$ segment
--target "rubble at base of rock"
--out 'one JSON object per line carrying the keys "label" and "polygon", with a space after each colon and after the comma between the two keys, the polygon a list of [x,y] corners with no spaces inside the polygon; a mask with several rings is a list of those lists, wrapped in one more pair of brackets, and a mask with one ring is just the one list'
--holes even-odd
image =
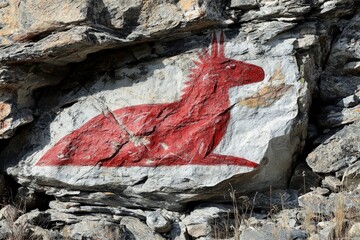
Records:
{"label": "rubble at base of rock", "polygon": [[[357,237],[359,233],[358,225],[360,205],[359,201],[360,191],[334,193],[324,196],[318,190],[310,192],[299,197],[299,206],[290,208],[284,208],[280,205],[275,205],[269,210],[264,210],[253,204],[255,199],[251,199],[249,205],[234,203],[239,205],[221,204],[202,204],[197,206],[189,213],[182,214],[169,212],[165,213],[168,222],[161,228],[154,228],[154,218],[160,216],[161,209],[146,212],[146,218],[130,216],[124,212],[120,212],[114,215],[110,212],[98,213],[93,206],[77,205],[70,203],[73,213],[67,213],[66,203],[58,203],[65,208],[50,209],[44,212],[37,210],[33,210],[25,214],[10,205],[4,206],[0,212],[0,221],[1,225],[0,232],[1,239],[6,239],[13,236],[21,236],[25,238],[39,235],[39,239],[51,239],[55,237],[77,239],[150,239],[235,239],[237,235],[241,239],[315,239],[325,239],[340,236]],[[340,234],[337,226],[341,223],[345,224]],[[80,209],[94,209],[90,214]],[[53,206],[58,205],[57,201],[53,202]],[[286,200],[282,204],[287,205]]]}

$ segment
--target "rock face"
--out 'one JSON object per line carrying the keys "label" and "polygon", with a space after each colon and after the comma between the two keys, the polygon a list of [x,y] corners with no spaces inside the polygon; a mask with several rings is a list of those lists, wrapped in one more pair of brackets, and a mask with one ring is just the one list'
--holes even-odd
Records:
{"label": "rock face", "polygon": [[[321,130],[355,123],[335,133],[334,138],[318,146],[307,158],[307,163],[315,172],[345,176],[357,176],[359,169],[358,125],[359,117],[359,25],[358,0],[315,1],[250,1],[181,0],[177,1],[51,1],[6,1],[0,1],[0,82],[0,139],[11,138],[0,151],[1,169],[26,188],[52,195],[60,201],[102,206],[104,211],[116,211],[116,207],[155,209],[160,205],[169,210],[183,210],[190,202],[205,201],[224,201],[230,183],[237,193],[246,193],[286,187],[296,159],[305,145],[310,106],[314,95],[321,104],[316,119]],[[136,226],[136,220],[131,216],[122,220]],[[127,231],[115,226],[116,235]],[[82,237],[74,235],[73,229],[68,229],[73,238]],[[168,224],[158,232],[169,231]],[[293,184],[299,186],[300,174]],[[312,175],[319,182],[318,175]]]}
{"label": "rock face", "polygon": [[[140,203],[124,203],[128,205],[155,207],[157,201],[164,201],[169,208],[175,208],[192,199],[200,196],[199,192],[224,183],[229,179],[233,181],[252,179],[251,183],[238,188],[244,191],[265,189],[271,184],[281,187],[288,175],[294,156],[297,152],[306,127],[306,117],[298,117],[298,113],[308,108],[300,109],[299,100],[307,102],[307,85],[300,82],[300,75],[296,61],[291,51],[293,45],[286,42],[279,43],[277,47],[288,49],[278,58],[270,51],[266,52],[261,45],[257,46],[249,42],[243,42],[244,34],[226,31],[226,42],[223,35],[214,38],[211,50],[196,57],[196,51],[204,45],[197,46],[194,39],[193,50],[157,60],[153,60],[134,66],[127,65],[106,70],[103,74],[83,83],[67,94],[59,97],[41,116],[30,132],[15,138],[3,153],[7,171],[18,178],[19,182],[34,188],[47,190],[52,187],[86,191],[111,191],[119,203],[122,197],[135,197]],[[196,38],[206,44],[211,35]],[[252,49],[246,54],[238,55],[239,49]],[[71,81],[81,81],[78,76],[73,76]],[[250,171],[252,176],[242,175]],[[165,193],[172,195],[171,201]],[[14,146],[21,146],[22,151]]]}
{"label": "rock face", "polygon": [[327,139],[312,152],[307,156],[307,162],[312,169],[316,172],[322,173],[326,173],[337,172],[344,169],[348,167],[351,168],[358,164],[358,161],[360,157],[360,121],[345,127],[337,133],[333,134],[329,134]]}
{"label": "rock face", "polygon": [[314,142],[316,148],[307,156],[306,161],[312,170],[318,173],[326,174],[323,185],[333,190],[337,189],[340,181],[342,188],[353,189],[357,187],[359,183],[359,168],[360,150],[359,127],[360,121],[359,100],[360,78],[357,59],[359,58],[359,33],[360,27],[358,23],[360,18],[360,14],[356,13],[353,17],[339,26],[342,31],[338,38],[335,41],[329,55],[328,61],[325,68],[320,77],[319,89],[321,104],[317,107],[319,111],[316,117],[319,128],[325,129],[324,134],[319,136]]}
{"label": "rock face", "polygon": [[[358,237],[358,210],[360,162],[359,115],[360,83],[359,0],[308,1],[304,0],[236,0],[120,1],[0,0],[0,197],[10,199],[8,186],[4,186],[9,174],[19,184],[13,202],[28,213],[22,214],[11,205],[0,210],[0,238],[79,239],[88,238],[111,239],[239,239],[306,239],[340,238],[345,234],[350,237]],[[232,205],[213,203],[231,201]],[[274,215],[278,209],[283,209],[282,214]],[[353,192],[342,193],[345,187]],[[311,189],[315,191],[297,197]],[[320,213],[325,219],[315,219]],[[303,210],[293,210],[300,205]]]}

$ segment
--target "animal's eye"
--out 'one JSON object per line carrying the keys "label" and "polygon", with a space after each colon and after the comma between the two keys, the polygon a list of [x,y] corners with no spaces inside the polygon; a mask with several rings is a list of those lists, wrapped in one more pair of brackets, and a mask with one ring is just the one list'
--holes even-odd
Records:
{"label": "animal's eye", "polygon": [[235,64],[230,64],[232,65],[228,65],[227,64],[226,69],[235,69],[236,65],[235,67]]}

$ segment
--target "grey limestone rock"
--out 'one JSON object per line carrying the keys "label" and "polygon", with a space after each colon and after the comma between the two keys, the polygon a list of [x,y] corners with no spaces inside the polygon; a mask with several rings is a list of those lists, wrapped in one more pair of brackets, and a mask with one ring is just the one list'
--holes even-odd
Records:
{"label": "grey limestone rock", "polygon": [[41,226],[46,225],[49,221],[50,220],[49,215],[36,209],[35,209],[18,217],[14,223],[14,226],[20,229],[25,227],[26,225]]}
{"label": "grey limestone rock", "polygon": [[356,76],[350,76],[344,75],[342,76],[330,75],[326,73],[321,76],[320,85],[320,93],[321,97],[324,102],[332,103],[336,103],[342,99],[354,94],[355,93],[359,90],[360,81],[360,77]]}
{"label": "grey limestone rock", "polygon": [[[360,55],[359,47],[359,30],[360,28],[358,23],[360,18],[360,14],[357,12],[344,28],[341,34],[334,44],[331,50],[326,68],[322,75],[320,83],[320,95],[323,101],[336,103],[335,102],[354,94],[359,90],[360,80],[357,71],[349,71],[349,67],[353,65],[353,59],[358,59]],[[337,1],[330,1],[326,3],[330,5]]]}
{"label": "grey limestone rock", "polygon": [[349,167],[357,162],[358,162],[360,154],[360,138],[359,140],[360,132],[359,121],[351,125],[346,126],[341,130],[330,136],[321,144],[316,148],[307,156],[306,161],[312,169],[314,171],[320,173],[325,173],[336,172],[342,169]]}
{"label": "grey limestone rock", "polygon": [[83,219],[79,216],[74,214],[67,213],[63,213],[53,209],[49,209],[44,212],[50,216],[50,222],[53,222],[60,226],[65,225],[69,225],[77,223],[81,221]]}
{"label": "grey limestone rock", "polygon": [[324,180],[322,182],[322,186],[326,188],[328,188],[333,192],[338,192],[340,189],[342,185],[341,181],[337,178],[333,176],[325,176]]}
{"label": "grey limestone rock", "polygon": [[146,219],[146,213],[140,209],[130,209],[123,207],[112,207],[104,205],[103,206],[95,205],[85,205],[75,202],[66,202],[56,201],[52,201],[48,204],[50,208],[62,213],[77,214],[84,214],[88,213],[88,214],[96,212],[96,213],[103,214],[115,215],[124,216],[131,216],[144,220]]}
{"label": "grey limestone rock", "polygon": [[345,217],[349,219],[355,219],[359,217],[359,211],[354,210],[358,208],[358,202],[359,192],[354,191],[352,192],[347,192],[333,193],[328,196],[323,196],[318,193],[314,192],[310,192],[299,197],[299,206],[309,212],[313,214],[322,214],[325,216],[330,217],[334,216],[336,211],[341,211],[341,214],[344,214]]}
{"label": "grey limestone rock", "polygon": [[154,233],[152,229],[144,223],[139,220],[139,219],[132,217],[123,217],[121,220],[120,225],[125,226],[125,228],[129,235],[129,239],[140,240],[164,240],[164,238],[160,235],[156,233]]}
{"label": "grey limestone rock", "polygon": [[[298,190],[305,192],[319,183],[319,174],[334,175],[342,183],[357,186],[360,173],[359,140],[359,19],[359,0],[235,0],[227,1],[203,0],[153,1],[33,0],[21,1],[0,1],[0,118],[1,164],[0,170],[10,175],[21,185],[16,202],[35,208],[39,200],[35,193],[41,191],[56,198],[46,212],[31,211],[17,219],[18,226],[29,225],[42,238],[52,234],[41,226],[41,220],[62,228],[69,237],[76,239],[97,237],[107,239],[107,234],[138,239],[164,239],[157,231],[178,239],[195,238],[211,238],[213,221],[227,216],[229,210],[222,206],[199,206],[182,220],[177,214],[158,210],[159,206],[172,211],[180,211],[197,202],[212,201],[229,201],[229,182],[240,198],[239,204],[250,204],[254,207],[268,210],[274,205],[286,208],[301,205],[329,215],[336,201],[334,196],[314,192],[298,197]],[[270,223],[262,225],[260,230],[244,229],[243,238],[268,238],[272,230],[277,230],[279,238],[302,238],[303,232],[288,231]],[[307,143],[319,135],[321,128],[329,129],[329,134],[313,142],[318,145],[305,160],[315,173],[298,165],[289,183],[296,190],[278,190],[286,187],[296,160]],[[319,131],[306,138],[311,105],[319,106],[320,111],[315,113]],[[323,184],[335,191],[339,184],[326,177]],[[235,74],[238,66],[227,63],[252,64]],[[194,98],[205,97],[197,102],[183,94],[193,91]],[[166,112],[183,106],[187,107],[178,112]],[[206,128],[205,119],[216,119]],[[230,159],[237,159],[241,164],[229,164]],[[226,90],[218,81],[224,77]],[[158,129],[167,129],[159,134],[153,137]],[[254,220],[253,225],[261,225],[261,221]],[[214,103],[227,103],[217,108]],[[249,75],[246,71],[250,68],[255,70]],[[179,129],[191,129],[184,134]],[[217,134],[209,134],[214,127]],[[166,139],[157,144],[156,139]],[[291,226],[296,225],[292,216]],[[347,206],[352,204],[351,195]],[[241,83],[232,84],[242,78]],[[204,104],[210,98],[211,104]]]}
{"label": "grey limestone rock", "polygon": [[[272,21],[264,25],[274,30],[269,33],[260,26],[253,29],[250,34],[233,30],[226,32],[225,53],[227,58],[251,63],[263,67],[266,76],[262,82],[230,89],[228,97],[234,106],[230,108],[231,117],[223,138],[214,151],[221,154],[240,156],[259,164],[259,168],[233,165],[198,165],[194,164],[171,167],[112,167],[92,166],[88,164],[75,166],[42,166],[35,164],[63,138],[72,133],[95,117],[130,107],[170,103],[179,101],[185,88],[188,74],[194,66],[193,60],[197,59],[197,51],[203,47],[209,46],[211,35],[191,36],[176,43],[188,46],[188,51],[181,50],[173,56],[155,57],[139,63],[137,59],[127,57],[131,50],[122,50],[106,60],[107,53],[92,57],[85,62],[78,64],[78,70],[67,77],[61,91],[57,88],[44,94],[38,111],[39,117],[34,125],[12,140],[1,154],[1,159],[7,159],[3,163],[3,168],[21,184],[51,194],[51,188],[56,196],[61,188],[79,193],[59,196],[62,201],[73,201],[91,205],[92,201],[102,204],[115,206],[157,208],[160,202],[166,209],[181,210],[189,201],[206,200],[215,197],[222,200],[227,191],[229,182],[234,182],[238,192],[263,190],[271,185],[278,188],[285,187],[295,156],[300,153],[306,136],[307,120],[310,98],[308,85],[300,80],[301,74],[294,56],[295,42],[293,38],[299,35],[302,28],[296,29],[294,33],[278,38],[278,34],[291,28],[295,24]],[[103,136],[97,135],[94,139],[103,139],[110,135],[103,132]],[[103,145],[96,144],[89,149]],[[105,62],[99,63],[101,56]],[[269,41],[262,45],[260,41]],[[106,157],[101,160],[107,162]]]}
{"label": "grey limestone rock", "polygon": [[5,239],[9,239],[9,236],[10,238],[12,232],[11,230],[11,226],[10,226],[8,221],[6,219],[2,219],[1,221],[0,219],[0,239],[5,240]]}
{"label": "grey limestone rock", "polygon": [[345,72],[354,73],[359,73],[360,69],[360,62],[358,61],[353,61],[355,62],[350,62],[346,64],[345,63],[344,70]]}
{"label": "grey limestone rock", "polygon": [[[122,46],[126,46],[149,39],[158,39],[165,34],[178,35],[182,34],[180,29],[185,28],[189,30],[198,28],[202,25],[209,26],[220,23],[224,20],[219,10],[221,6],[219,2],[210,0],[202,1],[186,1],[161,3],[151,2],[144,4],[140,1],[122,2],[108,0],[99,2],[85,1],[80,1],[75,4],[70,1],[45,1],[33,0],[14,6],[10,5],[2,9],[5,19],[0,22],[3,26],[0,33],[0,41],[8,45],[0,48],[0,62],[30,61],[44,61],[63,65],[70,62],[78,62],[85,59],[88,54],[102,50]],[[41,4],[43,8],[36,8],[37,4]],[[47,19],[45,24],[43,19]]]}
{"label": "grey limestone rock", "polygon": [[259,1],[255,0],[231,0],[230,8],[231,6],[231,8],[248,9],[255,8],[259,6]]}
{"label": "grey limestone rock", "polygon": [[351,95],[347,97],[342,99],[342,100],[337,103],[337,106],[349,108],[356,106],[359,102],[359,100],[358,96],[354,95]]}
{"label": "grey limestone rock", "polygon": [[264,224],[261,228],[247,228],[243,231],[242,232],[240,236],[240,239],[254,239],[275,240],[296,239],[307,239],[307,233],[304,231],[283,227],[271,222],[269,222]]}
{"label": "grey limestone rock", "polygon": [[320,239],[330,239],[334,238],[335,234],[334,235],[335,231],[336,223],[333,221],[323,221],[325,222],[320,222],[316,225],[319,227],[319,231]]}
{"label": "grey limestone rock", "polygon": [[169,220],[160,213],[156,211],[153,212],[151,212],[146,215],[146,224],[152,229],[157,232],[161,233],[165,233],[171,230],[171,224]]}
{"label": "grey limestone rock", "polygon": [[330,105],[332,106],[326,106],[322,108],[318,116],[317,115],[319,125],[324,128],[332,128],[337,127],[355,122],[360,120],[360,106],[356,106],[351,108],[343,108]]}
{"label": "grey limestone rock", "polygon": [[329,209],[326,208],[326,203],[327,197],[321,195],[317,193],[311,192],[310,192],[303,195],[298,198],[299,204],[300,207],[310,210],[311,212],[318,213],[325,213],[329,214]]}
{"label": "grey limestone rock", "polygon": [[214,204],[207,205],[201,205],[196,207],[191,213],[182,220],[182,224],[186,225],[186,230],[189,235],[195,238],[205,237],[208,238],[213,236],[215,230],[213,229],[215,222],[221,222],[221,218],[226,218],[227,214],[232,211],[230,207],[226,209],[226,206]]}
{"label": "grey limestone rock", "polygon": [[351,227],[348,234],[349,234],[349,238],[352,239],[360,238],[360,223],[358,222],[356,223],[354,223]]}
{"label": "grey limestone rock", "polygon": [[[31,231],[30,235],[32,239],[45,240],[51,240],[55,238],[56,240],[56,235],[52,234],[53,233],[49,231],[42,228],[38,226],[33,226],[35,227],[31,227]],[[59,237],[58,235],[57,237]]]}
{"label": "grey limestone rock", "polygon": [[61,233],[64,238],[68,238],[76,240],[89,239],[99,239],[103,240],[110,239],[134,239],[132,238],[126,238],[127,234],[124,230],[120,225],[102,220],[98,221],[84,220],[81,222],[65,226],[61,231]]}
{"label": "grey limestone rock", "polygon": [[330,190],[327,188],[318,187],[310,189],[315,193],[317,193],[321,195],[328,195],[330,194]]}

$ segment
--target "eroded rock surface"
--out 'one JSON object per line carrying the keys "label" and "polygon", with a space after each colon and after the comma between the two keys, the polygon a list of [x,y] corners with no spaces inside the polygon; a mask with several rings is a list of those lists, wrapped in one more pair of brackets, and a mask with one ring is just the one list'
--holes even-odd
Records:
{"label": "eroded rock surface", "polygon": [[[300,150],[306,127],[306,113],[308,108],[307,85],[299,81],[301,76],[295,58],[292,54],[293,45],[286,40],[278,43],[271,49],[245,41],[245,35],[237,31],[225,32],[226,40],[223,45],[226,59],[234,59],[234,64],[244,65],[253,84],[243,85],[242,75],[236,75],[236,68],[228,72],[206,63],[217,64],[214,60],[199,57],[195,54],[204,44],[197,44],[196,40],[204,43],[209,42],[211,35],[186,39],[193,44],[194,48],[184,53],[145,62],[135,66],[126,65],[104,69],[104,73],[100,75],[88,68],[69,77],[70,87],[76,85],[74,89],[59,97],[52,103],[46,103],[41,107],[46,108],[32,129],[20,137],[14,139],[1,157],[8,159],[5,164],[9,173],[16,176],[21,183],[39,189],[47,190],[51,187],[87,191],[111,191],[118,202],[122,202],[121,197],[136,197],[141,203],[132,203],[152,207],[156,206],[158,201],[165,201],[167,206],[175,208],[188,201],[205,195],[198,195],[203,189],[225,183],[228,178],[237,181],[243,177],[242,173],[253,172],[251,183],[237,187],[243,191],[265,188],[270,184],[281,188],[288,175],[294,156]],[[200,81],[206,81],[207,71],[215,71],[214,74],[223,74],[233,87],[229,88],[221,82],[222,77],[209,81],[218,81],[218,92],[208,91],[209,84],[202,86]],[[275,47],[287,49],[280,57],[273,53]],[[154,200],[138,197],[144,194],[154,196]],[[164,192],[172,194],[174,200],[170,200]],[[241,48],[250,52],[238,55]],[[81,74],[96,74],[82,79]],[[198,67],[194,65],[194,61],[203,61]],[[240,82],[236,84],[236,77],[240,77]],[[304,103],[299,107],[299,98]],[[299,117],[298,111],[305,113]],[[14,146],[21,146],[22,151]],[[273,175],[266,175],[269,170]],[[122,59],[121,54],[115,57]],[[192,71],[193,75],[186,78]],[[266,181],[266,186],[260,183]]]}
{"label": "eroded rock surface", "polygon": [[[190,219],[202,209],[196,203],[207,201],[230,202],[236,194],[240,195],[239,204],[246,209],[250,206],[272,214],[280,208],[297,208],[297,195],[322,184],[322,188],[299,198],[300,205],[315,214],[338,215],[332,209],[343,199],[348,221],[344,226],[358,217],[351,215],[356,207],[357,191],[345,195],[346,201],[339,195],[343,189],[357,189],[359,182],[359,99],[360,95],[359,10],[360,2],[356,0],[307,1],[284,0],[230,1],[198,0],[158,1],[82,1],[0,0],[0,123],[0,154],[1,170],[22,185],[17,192],[17,205],[24,198],[32,210],[38,192],[55,197],[46,211],[33,210],[14,221],[1,218],[0,237],[14,237],[11,228],[15,224],[21,237],[51,239],[61,236],[75,239],[88,238],[175,239],[246,238],[286,239],[291,238],[327,238],[346,234],[334,220],[311,221],[301,209],[296,213],[284,211],[290,220],[265,220],[264,212],[243,220],[240,228],[235,209],[226,205],[213,208],[215,214],[196,216],[200,222]],[[220,232],[213,226],[217,221],[222,229],[233,225],[234,233]],[[347,236],[357,236],[357,225],[353,225]],[[185,216],[171,211],[187,210]],[[300,161],[305,158],[311,170]],[[292,190],[278,190],[288,187],[288,181]],[[1,187],[6,180],[0,179]]]}

